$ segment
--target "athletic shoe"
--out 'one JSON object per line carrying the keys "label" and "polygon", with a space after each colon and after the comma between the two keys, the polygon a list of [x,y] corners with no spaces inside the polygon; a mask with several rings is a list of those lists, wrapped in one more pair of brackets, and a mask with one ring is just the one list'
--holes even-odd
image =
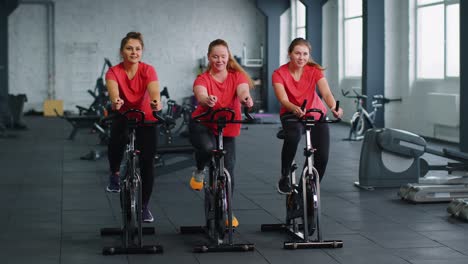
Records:
{"label": "athletic shoe", "polygon": [[192,172],[192,176],[190,182],[190,187],[194,190],[200,191],[203,187],[204,183],[205,172],[206,171],[197,169]]}
{"label": "athletic shoe", "polygon": [[120,180],[118,175],[111,174],[109,177],[109,184],[106,188],[106,189],[108,192],[112,192],[119,193],[120,191]]}
{"label": "athletic shoe", "polygon": [[[232,226],[233,228],[237,228],[239,226],[239,222],[237,218],[233,215],[232,216]],[[229,224],[228,219],[226,219],[226,223],[225,223],[227,228],[229,228]]]}
{"label": "athletic shoe", "polygon": [[278,182],[277,187],[277,191],[281,194],[288,194],[292,192],[292,187],[290,181],[289,176],[281,176],[280,180]]}
{"label": "athletic shoe", "polygon": [[147,206],[144,206],[142,210],[142,216],[143,222],[151,223],[154,222],[154,218],[152,214],[148,208]]}

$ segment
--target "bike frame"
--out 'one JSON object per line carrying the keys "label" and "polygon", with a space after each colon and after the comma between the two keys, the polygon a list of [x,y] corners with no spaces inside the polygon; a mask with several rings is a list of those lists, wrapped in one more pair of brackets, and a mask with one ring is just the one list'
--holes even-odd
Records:
{"label": "bike frame", "polygon": [[[228,223],[232,223],[232,216],[231,197],[232,193],[231,186],[231,177],[229,173],[225,169],[224,164],[224,160],[225,152],[224,154],[223,132],[227,119],[223,116],[218,123],[217,148],[214,152],[213,158],[210,166],[212,166],[215,171],[213,178],[208,178],[211,182],[207,185],[211,187],[214,194],[217,194],[223,186],[226,186],[226,195],[227,205]],[[233,229],[232,225],[229,225],[228,230],[228,243],[232,245],[233,239]],[[213,203],[217,198],[213,196]],[[218,240],[218,244],[220,244]]]}
{"label": "bike frame", "polygon": [[[326,241],[322,239],[320,227],[321,210],[320,187],[320,178],[318,173],[314,166],[313,158],[315,150],[312,145],[311,138],[311,130],[316,124],[323,123],[335,123],[340,121],[340,119],[332,120],[328,120],[324,118],[324,113],[318,109],[310,109],[306,111],[306,115],[299,119],[291,113],[286,114],[281,118],[285,122],[298,122],[305,125],[306,146],[304,150],[305,162],[300,178],[302,191],[302,214],[298,216],[293,214],[292,219],[287,210],[285,224],[263,224],[260,230],[265,231],[285,230],[295,237],[300,239],[300,241],[285,241],[283,248],[288,249],[316,248],[338,248],[343,246],[342,240],[332,240]],[[295,172],[297,165],[293,162],[290,173],[291,181],[293,188],[292,193],[288,195],[286,199],[291,199],[293,205],[297,205],[293,195],[298,195],[296,181]],[[313,216],[312,221],[315,221],[316,235],[317,239],[313,240],[309,239],[311,236],[309,228],[309,204],[312,210],[317,210],[317,213]],[[316,119],[312,116],[307,116],[307,113],[318,113],[320,117]],[[295,220],[302,217],[302,226],[303,232],[300,231],[300,224]],[[307,185],[309,181],[316,187],[310,186],[309,190]],[[337,102],[336,109],[339,109],[339,102]],[[304,109],[306,100],[301,108]],[[311,196],[306,195],[310,190]],[[297,210],[292,206],[293,210]]]}
{"label": "bike frame", "polygon": [[[136,137],[136,129],[139,124],[155,124],[164,122],[164,119],[155,112],[152,114],[159,120],[155,122],[150,121],[146,122],[144,121],[145,114],[141,110],[131,109],[121,114],[126,118],[129,131],[128,136],[128,141],[125,148],[124,156],[120,170],[120,187],[121,185],[120,199],[122,210],[122,228],[105,228],[101,229],[101,235],[121,235],[122,239],[122,246],[116,247],[103,247],[103,255],[124,254],[136,254],[163,253],[163,248],[159,245],[143,245],[143,234],[155,234],[154,227],[142,227],[142,197],[141,178],[137,168],[137,157],[139,153],[135,147]],[[140,118],[130,119],[126,115],[130,113],[140,114]],[[136,220],[137,238],[137,242],[135,243],[134,235],[135,233],[135,222]]]}
{"label": "bike frame", "polygon": [[[210,173],[208,185],[206,183],[204,188],[205,194],[205,199],[209,199],[211,205],[210,212],[206,216],[207,227],[192,226],[180,227],[181,233],[208,233],[209,238],[216,243],[213,245],[202,245],[194,247],[194,252],[200,253],[209,252],[236,251],[249,251],[254,249],[254,244],[233,244],[233,235],[234,229],[232,226],[232,204],[231,199],[232,193],[231,180],[231,176],[225,168],[224,161],[225,152],[223,138],[223,131],[227,124],[232,123],[250,123],[255,120],[249,115],[247,110],[244,111],[247,120],[234,120],[235,112],[229,108],[222,108],[212,111],[210,107],[208,111],[193,118],[196,122],[205,123],[213,123],[217,125],[217,148],[213,152],[212,160],[209,167],[213,170],[213,174]],[[218,195],[222,194],[223,190],[225,190],[228,226],[228,240],[225,244],[221,238],[225,235],[219,235],[220,230],[217,230],[216,221],[221,221],[216,217],[225,212],[216,212],[220,209],[216,206],[216,202],[221,198]],[[223,112],[229,114],[229,117],[221,116],[215,119],[216,114]],[[202,119],[200,118],[211,115],[209,119]],[[220,219],[224,222],[226,219]],[[208,193],[209,198],[206,197]]]}
{"label": "bike frame", "polygon": [[[137,225],[137,245],[141,248],[143,235],[142,228],[142,206],[141,179],[140,174],[137,170],[137,165],[136,158],[139,152],[135,149],[136,131],[136,127],[137,123],[133,124],[129,124],[129,141],[126,146],[126,150],[124,156],[128,159],[123,161],[125,164],[131,166],[122,173],[120,178],[122,189],[121,193],[123,202],[127,202],[128,197],[130,201],[130,208],[123,206],[122,215],[125,233],[123,239],[124,239],[123,243],[125,247],[129,247],[131,243],[133,231],[133,227],[130,222],[135,220],[131,219],[129,222],[127,215],[131,213],[132,217],[136,217]],[[138,201],[134,201],[133,196],[136,192]],[[125,211],[128,209],[132,210],[129,212]],[[136,215],[133,215],[134,211]]]}

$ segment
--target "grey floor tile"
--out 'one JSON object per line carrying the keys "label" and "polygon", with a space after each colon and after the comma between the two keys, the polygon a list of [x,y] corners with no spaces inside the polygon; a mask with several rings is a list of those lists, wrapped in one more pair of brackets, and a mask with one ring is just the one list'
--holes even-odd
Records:
{"label": "grey floor tile", "polygon": [[[4,210],[0,222],[4,228],[0,234],[1,263],[114,263],[295,263],[358,264],[369,263],[390,264],[409,263],[421,264],[468,263],[468,224],[447,216],[445,204],[408,204],[397,197],[398,187],[364,191],[352,185],[358,179],[361,142],[341,141],[347,135],[348,127],[344,125],[332,126],[330,157],[326,175],[322,183],[322,239],[342,239],[345,247],[337,249],[314,249],[290,251],[282,249],[283,242],[292,239],[284,232],[260,232],[261,224],[282,222],[285,217],[285,197],[277,193],[276,188],[280,167],[281,141],[275,138],[279,125],[249,126],[238,139],[235,196],[233,202],[234,213],[241,223],[234,236],[236,240],[255,244],[255,252],[236,253],[192,254],[193,245],[206,241],[205,235],[179,235],[179,227],[187,225],[204,225],[204,194],[189,189],[190,176],[195,164],[191,155],[164,155],[165,166],[157,167],[154,189],[150,202],[150,207],[156,219],[155,223],[146,225],[156,227],[156,236],[145,237],[146,243],[156,243],[164,246],[165,252],[161,255],[121,256],[102,256],[102,246],[119,245],[119,237],[101,237],[99,232],[102,227],[120,227],[120,214],[119,195],[104,192],[108,179],[108,166],[105,156],[95,162],[78,159],[93,149],[105,150],[105,146],[99,146],[97,136],[81,130],[73,142],[66,139],[72,127],[62,119],[28,117],[32,129],[19,133],[16,139],[0,140],[0,166],[3,172],[0,184],[0,208]],[[304,142],[300,142],[297,154],[297,163],[303,164],[301,156]],[[27,167],[20,161],[25,158],[31,161]],[[437,157],[430,157],[432,161],[438,161]]]}

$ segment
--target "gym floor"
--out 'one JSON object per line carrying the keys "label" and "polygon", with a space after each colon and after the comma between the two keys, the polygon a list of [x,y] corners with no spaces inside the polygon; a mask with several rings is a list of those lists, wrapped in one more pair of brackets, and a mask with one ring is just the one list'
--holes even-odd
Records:
{"label": "gym floor", "polygon": [[275,136],[279,125],[250,125],[237,140],[236,188],[233,209],[240,223],[234,240],[255,243],[255,251],[238,253],[216,253],[198,254],[192,253],[192,246],[203,240],[201,235],[180,235],[177,228],[187,225],[204,225],[203,193],[190,190],[188,184],[194,161],[190,155],[165,155],[165,166],[157,168],[155,185],[150,207],[155,217],[156,236],[145,237],[148,243],[160,243],[164,248],[164,253],[159,255],[135,255],[105,256],[101,254],[102,247],[119,244],[118,238],[104,238],[99,235],[100,228],[120,226],[119,195],[105,192],[108,174],[106,157],[93,162],[78,159],[92,149],[105,149],[98,144],[98,137],[83,130],[78,133],[74,141],[66,140],[72,128],[66,121],[59,118],[25,117],[29,130],[9,133],[17,137],[0,139],[0,167],[2,171],[0,178],[0,262],[9,264],[26,263],[87,263],[222,263],[295,263],[398,264],[402,263],[425,264],[468,264],[468,223],[450,217],[446,211],[447,204],[409,204],[399,199],[396,188],[365,191],[354,187],[353,183],[358,180],[358,171],[361,142],[342,141],[347,136],[348,126],[333,124],[330,160],[325,178],[322,183],[322,232],[324,240],[339,239],[345,241],[342,249],[306,249],[293,251],[282,249],[283,241],[289,239],[285,233],[261,233],[260,225],[264,223],[279,223],[285,218],[284,197],[276,193],[275,186],[278,178],[281,143]]}

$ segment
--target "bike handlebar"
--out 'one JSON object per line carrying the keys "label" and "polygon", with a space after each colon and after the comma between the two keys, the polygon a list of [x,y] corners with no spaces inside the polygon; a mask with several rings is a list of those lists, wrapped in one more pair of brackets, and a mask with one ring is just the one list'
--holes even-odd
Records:
{"label": "bike handlebar", "polygon": [[[205,123],[221,123],[225,124],[232,123],[251,123],[255,121],[255,119],[250,115],[248,107],[244,107],[243,112],[246,118],[247,119],[241,120],[234,120],[235,116],[235,112],[233,109],[229,108],[221,108],[214,110],[210,107],[207,111],[196,116],[191,119],[195,120],[196,122]],[[223,112],[229,114],[229,118],[219,118],[215,119],[216,115]],[[210,118],[205,120],[201,120],[201,118],[205,117],[210,115]]]}
{"label": "bike handlebar", "polygon": [[[342,89],[341,88],[342,94],[343,96],[347,98],[360,99],[366,99],[369,97],[366,95],[361,95],[354,89],[351,90],[355,93],[355,96],[353,96],[349,95],[349,91],[345,91]],[[376,94],[378,95],[373,95],[373,97],[371,97],[375,100],[379,100],[383,102],[381,103],[388,103],[394,101],[402,101],[402,98],[398,98],[392,99],[384,97],[382,94]]]}
{"label": "bike handlebar", "polygon": [[[115,118],[120,115],[125,117],[129,123],[129,126],[148,125],[153,125],[162,124],[166,122],[165,118],[164,118],[160,115],[158,111],[154,111],[152,112],[153,116],[158,120],[154,121],[145,121],[145,113],[142,111],[138,109],[130,109],[122,113],[118,113],[117,115],[112,115],[105,118],[100,121],[103,122],[109,121]],[[139,116],[139,118],[130,117],[131,114],[135,114]]]}
{"label": "bike handlebar", "polygon": [[342,95],[347,98],[363,99],[367,99],[367,95],[362,95],[358,93],[355,89],[352,89],[352,90],[355,94],[355,96],[347,95],[351,92],[349,91],[345,91],[342,89],[341,88]]}
{"label": "bike handlebar", "polygon": [[[306,115],[305,115],[300,118],[299,118],[294,114],[290,112],[286,113],[280,117],[282,121],[291,122],[299,122],[307,124],[329,123],[337,123],[341,121],[341,119],[339,118],[330,120],[325,118],[324,119],[325,115],[322,110],[316,108],[306,109]],[[316,113],[320,115],[321,116],[317,119],[316,120],[314,116],[307,116],[307,113]],[[302,103],[301,109],[304,110],[308,100],[304,100],[303,105]],[[338,111],[340,102],[336,100],[336,103],[335,110]]]}

